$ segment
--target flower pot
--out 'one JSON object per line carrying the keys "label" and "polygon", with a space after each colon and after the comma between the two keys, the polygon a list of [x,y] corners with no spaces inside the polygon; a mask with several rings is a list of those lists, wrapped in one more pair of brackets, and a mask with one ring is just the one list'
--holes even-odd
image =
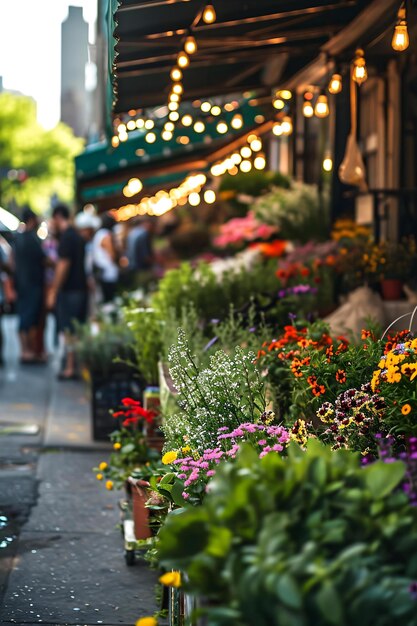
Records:
{"label": "flower pot", "polygon": [[403,292],[403,282],[399,279],[385,279],[381,281],[381,290],[383,299],[391,301],[396,300],[400,300],[402,296]]}
{"label": "flower pot", "polygon": [[145,505],[148,499],[148,482],[134,479],[130,477],[128,482],[131,484],[132,506],[133,517],[136,540],[146,539],[150,538],[152,535],[149,523],[149,511]]}

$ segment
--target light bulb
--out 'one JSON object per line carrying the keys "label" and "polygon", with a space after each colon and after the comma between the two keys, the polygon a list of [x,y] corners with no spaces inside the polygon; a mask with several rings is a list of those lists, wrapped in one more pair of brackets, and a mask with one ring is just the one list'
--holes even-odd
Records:
{"label": "light bulb", "polygon": [[208,204],[213,204],[216,200],[216,196],[215,192],[211,189],[209,189],[205,191],[204,196],[204,201]]}
{"label": "light bulb", "polygon": [[170,76],[173,81],[179,81],[181,80],[183,75],[181,70],[177,67],[173,67],[170,73]]}
{"label": "light bulb", "polygon": [[210,102],[206,102],[208,101],[201,103],[201,107],[200,107],[203,112],[208,113],[210,111],[211,107],[211,106]]}
{"label": "light bulb", "polygon": [[119,124],[117,128],[117,130],[119,134],[124,134],[126,132],[126,128],[127,129],[125,124]]}
{"label": "light bulb", "polygon": [[179,117],[180,117],[178,111],[170,111],[168,117],[170,121],[174,122],[178,121]]}
{"label": "light bulb", "polygon": [[155,124],[153,120],[151,119],[149,119],[145,121],[144,125],[145,129],[150,130],[153,128],[154,128]]}
{"label": "light bulb", "polygon": [[143,189],[143,185],[141,181],[137,178],[132,178],[128,181],[127,186],[131,194],[134,195],[138,193]]}
{"label": "light bulb", "polygon": [[310,101],[309,100],[305,100],[303,104],[303,115],[308,118],[311,118],[314,114],[314,110],[312,105]]}
{"label": "light bulb", "polygon": [[226,123],[224,122],[219,122],[216,127],[216,129],[218,133],[223,134],[227,133],[228,129],[228,127]]}
{"label": "light bulb", "polygon": [[205,130],[205,125],[203,122],[199,121],[197,121],[194,125],[194,131],[197,133],[203,133]]}
{"label": "light bulb", "polygon": [[156,137],[155,133],[151,132],[150,132],[146,134],[145,139],[147,143],[153,143],[156,141]]}
{"label": "light bulb", "polygon": [[355,82],[359,85],[366,81],[367,77],[368,77],[366,63],[363,50],[358,48],[355,53],[355,57],[353,62],[352,77]]}
{"label": "light bulb", "polygon": [[273,125],[272,131],[275,136],[281,136],[283,133],[282,127],[281,123],[278,122]]}
{"label": "light bulb", "polygon": [[127,130],[132,130],[136,129],[136,124],[134,120],[129,120],[127,123]]}
{"label": "light bulb", "polygon": [[243,119],[241,115],[239,113],[232,118],[231,123],[232,128],[233,128],[236,130],[238,130],[242,128],[243,124]]}
{"label": "light bulb", "polygon": [[172,92],[169,96],[169,100],[172,102],[179,102],[180,98],[179,94],[173,93]]}
{"label": "light bulb", "polygon": [[321,94],[320,96],[319,94],[314,110],[314,114],[319,118],[324,118],[328,116],[329,114],[329,109],[327,96],[325,94]]}
{"label": "light bulb", "polygon": [[252,168],[252,163],[248,160],[243,160],[240,165],[240,170],[245,173],[248,173]]}
{"label": "light bulb", "polygon": [[239,165],[242,160],[242,158],[240,154],[236,152],[231,155],[231,160],[234,165]]}
{"label": "light bulb", "polygon": [[213,116],[217,116],[221,114],[221,108],[218,106],[216,105],[212,107],[210,112]]}
{"label": "light bulb", "polygon": [[328,172],[332,171],[333,166],[333,162],[331,158],[328,156],[326,156],[323,161],[323,165],[322,163],[323,169],[324,171]]}
{"label": "light bulb", "polygon": [[279,98],[275,99],[274,98],[273,104],[274,108],[278,109],[276,110],[281,110],[285,107],[285,103],[283,99]]}
{"label": "light bulb", "polygon": [[190,62],[189,59],[188,55],[183,51],[182,51],[178,54],[177,61],[178,65],[180,68],[184,68],[188,66]]}
{"label": "light bulb", "polygon": [[169,102],[168,107],[168,109],[172,112],[174,112],[178,110],[179,106],[178,102]]}
{"label": "light bulb", "polygon": [[262,143],[260,139],[257,138],[253,140],[252,141],[250,144],[250,148],[255,152],[260,152],[258,151],[262,150]]}
{"label": "light bulb", "polygon": [[172,139],[173,135],[172,131],[164,130],[161,135],[163,140],[168,141]]}
{"label": "light bulb", "polygon": [[342,78],[340,74],[333,74],[330,80],[328,87],[328,91],[332,94],[337,94],[341,92],[342,90]]}
{"label": "light bulb", "polygon": [[287,116],[283,118],[281,125],[282,130],[282,134],[287,136],[291,134],[293,130],[293,126],[292,121],[290,117]]}
{"label": "light bulb", "polygon": [[207,4],[203,12],[202,17],[203,21],[207,24],[211,24],[215,22],[216,18],[216,13],[214,8],[212,4],[208,3],[210,4]]}
{"label": "light bulb", "polygon": [[124,142],[128,140],[128,136],[127,132],[123,133],[120,133],[119,136],[119,140],[120,142]]}
{"label": "light bulb", "polygon": [[136,127],[139,129],[143,128],[145,123],[143,119],[142,118],[138,118],[136,121]]}
{"label": "light bulb", "polygon": [[255,169],[260,170],[261,170],[265,169],[266,165],[266,160],[264,155],[258,155],[254,160],[254,165]]}
{"label": "light bulb", "polygon": [[198,206],[200,203],[201,199],[199,193],[195,192],[193,192],[189,195],[188,200],[189,204],[192,206]]}
{"label": "light bulb", "polygon": [[193,121],[191,115],[187,114],[183,116],[183,117],[181,120],[182,124],[187,127],[192,125]]}
{"label": "light bulb", "polygon": [[392,41],[392,48],[397,51],[403,51],[407,49],[409,45],[409,38],[407,26],[406,16],[406,12],[404,7],[400,7],[398,14],[398,20],[394,30]]}
{"label": "light bulb", "polygon": [[250,147],[246,146],[245,146],[241,148],[240,153],[243,158],[246,159],[250,158],[252,154],[252,151]]}
{"label": "light bulb", "polygon": [[190,55],[194,54],[197,50],[197,44],[196,39],[192,36],[188,36],[185,41],[184,48],[185,52]]}
{"label": "light bulb", "polygon": [[179,95],[183,93],[183,88],[182,84],[178,82],[179,83],[175,83],[172,87],[172,93]]}
{"label": "light bulb", "polygon": [[120,141],[118,137],[117,136],[113,136],[111,141],[112,147],[116,148],[117,147],[119,146]]}

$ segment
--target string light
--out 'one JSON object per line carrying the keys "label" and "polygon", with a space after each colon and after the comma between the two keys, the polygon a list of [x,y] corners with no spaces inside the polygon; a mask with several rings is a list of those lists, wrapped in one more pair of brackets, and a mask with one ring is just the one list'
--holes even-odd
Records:
{"label": "string light", "polygon": [[117,128],[117,132],[120,134],[122,134],[126,132],[127,128],[125,124],[119,124]]}
{"label": "string light", "polygon": [[353,61],[352,76],[353,80],[360,86],[364,82],[365,82],[368,76],[367,71],[366,63],[364,55],[364,51],[361,49],[357,49],[355,53],[355,57]]}
{"label": "string light", "polygon": [[282,127],[281,123],[278,122],[274,124],[272,128],[272,131],[275,136],[281,136],[283,133]]}
{"label": "string light", "polygon": [[238,153],[236,152],[231,155],[231,160],[234,165],[238,165],[240,164],[242,160],[242,156]]}
{"label": "string light", "polygon": [[342,77],[340,74],[334,73],[329,81],[328,90],[331,94],[337,94],[341,92],[342,90]]}
{"label": "string light", "polygon": [[398,11],[397,18],[397,22],[394,31],[392,41],[392,48],[396,51],[402,51],[406,50],[409,46],[409,38],[407,26],[406,15],[406,10],[404,5],[401,5]]}
{"label": "string light", "polygon": [[236,130],[238,130],[242,128],[243,126],[243,119],[241,115],[239,113],[232,118],[231,123],[232,128],[233,128]]}
{"label": "string light", "polygon": [[127,123],[127,130],[133,131],[132,130],[136,129],[136,124],[134,120],[129,120]]}
{"label": "string light", "polygon": [[145,137],[146,142],[151,144],[156,142],[156,134],[152,132],[150,132],[146,134]]}
{"label": "string light", "polygon": [[119,134],[119,138],[120,142],[124,142],[128,140],[128,135],[126,131],[125,133],[123,133]]}
{"label": "string light", "polygon": [[173,138],[173,134],[171,131],[165,130],[164,130],[161,135],[163,140],[168,141],[169,141]]}
{"label": "string light", "polygon": [[281,98],[285,100],[290,100],[292,97],[292,93],[290,90],[284,89],[285,90],[280,90],[276,92],[276,96],[277,98]]}
{"label": "string light", "polygon": [[178,55],[177,59],[177,63],[180,68],[184,68],[188,66],[190,62],[189,59],[188,55],[183,51],[181,51]]}
{"label": "string light", "polygon": [[217,124],[216,129],[218,133],[223,134],[227,133],[228,129],[228,127],[226,123],[221,121]]}
{"label": "string light", "polygon": [[288,116],[287,116],[283,118],[281,125],[282,130],[282,134],[286,136],[290,135],[292,133],[293,129],[292,119]]}
{"label": "string light", "polygon": [[279,98],[273,100],[273,105],[277,110],[281,110],[285,107],[285,103],[283,99]]}
{"label": "string light", "polygon": [[329,114],[329,109],[327,96],[324,94],[320,94],[318,97],[314,110],[314,114],[319,118],[324,118],[328,116]]}
{"label": "string light", "polygon": [[179,95],[175,93],[171,93],[169,97],[169,100],[172,102],[178,102],[180,101],[180,97]]}
{"label": "string light", "polygon": [[188,114],[187,114],[182,117],[181,122],[183,125],[184,126],[188,127],[192,125],[193,121],[192,116]]}
{"label": "string light", "polygon": [[120,141],[118,137],[117,136],[113,136],[111,140],[112,147],[115,148],[119,146]]}
{"label": "string light", "polygon": [[261,170],[265,169],[266,165],[266,160],[264,155],[258,155],[255,159],[254,161],[254,165],[255,169],[260,170]]}
{"label": "string light", "polygon": [[250,144],[250,147],[253,152],[259,152],[261,149],[262,151],[262,143],[260,139],[258,138],[254,139],[253,139]]}
{"label": "string light", "polygon": [[243,160],[240,164],[240,170],[245,173],[248,173],[252,168],[252,163],[248,160]]}
{"label": "string light", "polygon": [[216,196],[215,192],[211,189],[209,189],[205,191],[204,196],[204,201],[208,204],[213,204],[216,200]]}
{"label": "string light", "polygon": [[185,42],[184,47],[185,52],[190,55],[194,54],[197,50],[197,44],[196,39],[192,36],[191,35],[186,38]]}
{"label": "string light", "polygon": [[304,117],[309,118],[311,118],[314,114],[314,110],[311,101],[307,100],[305,100],[303,104],[303,113]]}
{"label": "string light", "polygon": [[166,131],[171,132],[174,130],[175,126],[173,122],[169,121],[165,123],[164,128]]}
{"label": "string light", "polygon": [[252,154],[252,151],[250,147],[249,146],[245,146],[241,148],[240,153],[243,158],[246,159],[250,158]]}
{"label": "string light", "polygon": [[139,129],[143,128],[145,124],[144,120],[142,118],[138,118],[136,121],[136,127]]}
{"label": "string light", "polygon": [[130,192],[134,195],[140,192],[143,188],[143,183],[137,178],[131,178],[127,183],[127,187],[128,187]]}
{"label": "string light", "polygon": [[175,67],[171,70],[170,75],[171,79],[174,81],[179,81],[181,80],[183,76],[182,71],[177,67]]}
{"label": "string light", "polygon": [[178,110],[179,106],[178,102],[169,102],[168,107],[169,111],[174,112],[176,112]]}
{"label": "string light", "polygon": [[216,20],[216,13],[214,8],[212,4],[208,3],[205,7],[202,16],[203,21],[207,24],[211,24],[215,22]]}
{"label": "string light", "polygon": [[192,192],[188,197],[188,201],[191,206],[197,206],[200,204],[201,200],[200,194],[197,192]]}
{"label": "string light", "polygon": [[205,130],[205,124],[201,121],[197,121],[194,125],[194,131],[197,133],[203,133]]}
{"label": "string light", "polygon": [[179,95],[183,93],[183,87],[181,83],[179,82],[177,83],[175,83],[172,87],[172,92],[175,94]]}
{"label": "string light", "polygon": [[178,121],[179,117],[180,117],[178,111],[170,111],[168,117],[170,121],[174,122]]}
{"label": "string light", "polygon": [[217,116],[221,114],[221,108],[219,106],[215,105],[211,108],[211,111],[210,111],[213,116]]}
{"label": "string light", "polygon": [[333,162],[330,156],[326,156],[323,161],[323,162],[322,166],[324,171],[328,172],[332,171],[333,166]]}
{"label": "string light", "polygon": [[211,107],[211,106],[210,102],[203,102],[200,107],[203,112],[208,113],[210,111]]}
{"label": "string light", "polygon": [[145,121],[144,125],[145,129],[150,130],[154,128],[155,124],[155,122],[153,120],[149,119]]}

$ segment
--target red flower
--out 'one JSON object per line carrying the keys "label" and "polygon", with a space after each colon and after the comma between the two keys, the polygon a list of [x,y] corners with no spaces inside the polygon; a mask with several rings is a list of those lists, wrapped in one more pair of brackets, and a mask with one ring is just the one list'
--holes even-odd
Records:
{"label": "red flower", "polygon": [[135,424],[138,422],[139,418],[135,417],[128,417],[122,422],[122,426],[125,427]]}
{"label": "red flower", "polygon": [[141,406],[141,402],[128,397],[124,397],[121,402],[123,406],[132,407]]}
{"label": "red flower", "polygon": [[310,275],[310,271],[309,268],[305,267],[301,267],[299,271],[301,276],[306,277]]}
{"label": "red flower", "polygon": [[125,412],[123,411],[116,411],[118,412],[113,412],[113,417],[116,418],[123,417],[125,416]]}
{"label": "red flower", "polygon": [[288,274],[285,270],[281,269],[278,269],[275,274],[277,278],[278,278],[281,280],[285,280],[288,278]]}

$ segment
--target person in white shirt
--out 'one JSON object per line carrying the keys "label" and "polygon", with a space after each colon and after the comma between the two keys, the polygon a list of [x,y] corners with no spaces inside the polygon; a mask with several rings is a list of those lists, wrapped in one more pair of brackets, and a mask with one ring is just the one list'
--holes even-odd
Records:
{"label": "person in white shirt", "polygon": [[93,264],[98,282],[102,293],[102,300],[104,304],[113,300],[116,293],[119,277],[119,268],[117,260],[117,252],[114,240],[113,229],[116,223],[114,219],[106,213],[102,218],[102,226],[96,233],[93,239],[92,246]]}

